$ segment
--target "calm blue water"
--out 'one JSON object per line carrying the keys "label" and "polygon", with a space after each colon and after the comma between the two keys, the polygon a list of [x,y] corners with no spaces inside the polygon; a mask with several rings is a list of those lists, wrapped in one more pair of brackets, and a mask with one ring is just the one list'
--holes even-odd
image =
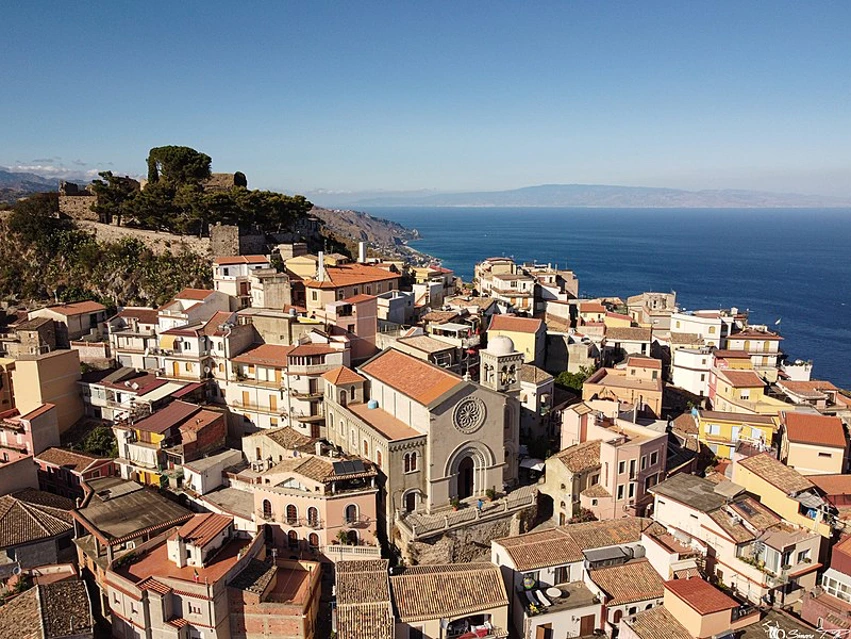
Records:
{"label": "calm blue water", "polygon": [[773,324],[780,318],[778,329],[785,339],[781,346],[791,357],[814,360],[814,378],[827,379],[842,387],[850,388],[850,210],[659,210],[431,208],[376,208],[365,211],[419,230],[423,238],[411,246],[436,257],[469,282],[474,264],[486,257],[508,255],[519,261],[551,262],[574,270],[579,278],[581,295],[626,297],[645,291],[676,291],[679,305],[688,309],[737,307],[751,310],[751,323]]}

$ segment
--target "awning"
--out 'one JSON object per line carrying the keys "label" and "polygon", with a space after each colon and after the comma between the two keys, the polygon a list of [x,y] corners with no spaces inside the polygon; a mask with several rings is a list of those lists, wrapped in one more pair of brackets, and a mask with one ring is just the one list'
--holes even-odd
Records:
{"label": "awning", "polygon": [[530,457],[525,459],[520,462],[520,467],[541,472],[545,467],[544,461],[540,459]]}

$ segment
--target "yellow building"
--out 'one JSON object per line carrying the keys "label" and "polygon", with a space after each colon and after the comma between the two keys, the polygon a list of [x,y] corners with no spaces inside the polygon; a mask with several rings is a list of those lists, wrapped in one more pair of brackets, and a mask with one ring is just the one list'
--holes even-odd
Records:
{"label": "yellow building", "polygon": [[514,344],[515,350],[524,354],[524,363],[533,364],[542,368],[544,364],[546,341],[546,326],[543,321],[539,319],[519,317],[512,315],[494,315],[487,332],[489,340],[497,336],[502,336],[510,338]]}
{"label": "yellow building", "polygon": [[58,350],[43,354],[23,356],[16,361],[12,377],[15,406],[23,415],[45,404],[49,403],[56,406],[58,425],[60,434],[66,431],[84,415],[84,405],[78,384],[81,377],[79,354],[77,350]]}
{"label": "yellow building", "polygon": [[603,319],[604,323],[607,328],[627,328],[633,326],[631,316],[612,312],[606,312]]}
{"label": "yellow building", "polygon": [[790,406],[786,403],[765,395],[765,382],[752,370],[738,370],[727,368],[713,368],[711,371],[709,396],[714,409],[718,411],[758,414],[763,415],[775,415],[781,410]]}
{"label": "yellow building", "polygon": [[779,515],[787,522],[798,525],[818,533],[823,537],[831,538],[832,530],[826,502],[819,495],[814,484],[794,469],[787,466],[773,457],[769,452],[740,460],[733,465],[733,481],[747,491],[759,497],[761,503]]}
{"label": "yellow building", "polygon": [[759,450],[768,450],[775,440],[779,429],[779,417],[770,415],[758,415],[745,413],[695,410],[693,414],[698,431],[699,439],[704,444],[716,455],[721,458],[731,459],[739,443],[750,444]]}

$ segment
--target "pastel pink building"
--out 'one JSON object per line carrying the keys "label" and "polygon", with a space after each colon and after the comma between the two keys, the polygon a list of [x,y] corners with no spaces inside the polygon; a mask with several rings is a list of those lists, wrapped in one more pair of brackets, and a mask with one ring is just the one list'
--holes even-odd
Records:
{"label": "pastel pink building", "polygon": [[375,482],[378,473],[371,462],[356,459],[343,459],[303,453],[297,454],[277,462],[252,459],[252,470],[240,473],[239,480],[250,481],[254,499],[254,515],[257,522],[268,523],[275,546],[294,552],[304,552],[328,559],[353,558],[357,555],[380,556],[377,534],[377,489]]}
{"label": "pastel pink building", "polygon": [[370,295],[361,294],[326,304],[325,311],[327,320],[347,333],[351,344],[351,359],[356,362],[366,360],[377,353],[376,340],[378,313],[377,297]]}

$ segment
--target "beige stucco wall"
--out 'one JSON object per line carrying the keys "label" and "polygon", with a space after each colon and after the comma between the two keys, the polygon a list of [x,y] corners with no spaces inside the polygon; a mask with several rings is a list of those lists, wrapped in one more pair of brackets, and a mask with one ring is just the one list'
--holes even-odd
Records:
{"label": "beige stucco wall", "polygon": [[664,606],[687,631],[695,637],[702,639],[715,635],[730,629],[731,613],[730,609],[704,615],[700,614],[687,603],[666,588],[664,595]]}
{"label": "beige stucco wall", "polygon": [[788,441],[785,431],[783,438],[783,454],[786,458],[785,463],[804,475],[823,474],[841,474],[843,469],[844,450],[825,446],[819,446]]}
{"label": "beige stucco wall", "polygon": [[47,403],[55,404],[58,424],[60,434],[66,431],[84,415],[84,407],[78,383],[81,377],[79,354],[74,350],[58,350],[44,355],[18,360],[12,375],[16,406],[23,415]]}

